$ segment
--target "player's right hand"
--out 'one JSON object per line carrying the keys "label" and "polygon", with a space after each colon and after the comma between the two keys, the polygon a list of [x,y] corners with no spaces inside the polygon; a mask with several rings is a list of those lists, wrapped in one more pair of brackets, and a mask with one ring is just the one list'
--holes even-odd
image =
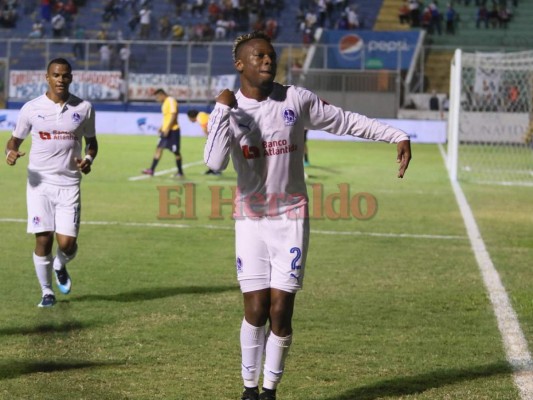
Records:
{"label": "player's right hand", "polygon": [[238,105],[236,97],[234,92],[228,89],[225,89],[222,91],[216,96],[215,101],[222,104],[226,105],[232,108],[237,108]]}
{"label": "player's right hand", "polygon": [[7,153],[6,157],[6,161],[8,165],[12,166],[16,164],[18,158],[25,156],[25,152],[21,152],[13,150],[11,150]]}

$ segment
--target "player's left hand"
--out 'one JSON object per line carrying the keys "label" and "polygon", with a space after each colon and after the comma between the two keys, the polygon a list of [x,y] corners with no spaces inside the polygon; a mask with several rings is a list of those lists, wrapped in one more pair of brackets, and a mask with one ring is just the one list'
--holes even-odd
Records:
{"label": "player's left hand", "polygon": [[76,163],[78,168],[82,173],[87,174],[91,172],[91,161],[85,158],[81,159],[75,158]]}
{"label": "player's left hand", "polygon": [[409,165],[411,158],[412,158],[411,153],[410,140],[404,140],[397,143],[397,162],[399,163],[399,167],[398,178],[403,178],[404,175]]}

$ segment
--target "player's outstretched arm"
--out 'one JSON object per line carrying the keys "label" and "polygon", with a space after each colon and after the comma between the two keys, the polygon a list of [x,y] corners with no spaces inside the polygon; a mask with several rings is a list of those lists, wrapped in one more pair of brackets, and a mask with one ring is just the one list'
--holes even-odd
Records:
{"label": "player's outstretched arm", "polygon": [[19,150],[21,143],[22,145],[23,140],[12,136],[7,142],[5,151],[6,155],[6,163],[11,166],[14,166],[19,158],[25,155],[25,152],[20,152]]}
{"label": "player's outstretched arm", "polygon": [[397,162],[399,163],[399,167],[398,178],[403,178],[404,175],[409,165],[410,161],[412,157],[411,153],[410,140],[403,140],[397,143]]}

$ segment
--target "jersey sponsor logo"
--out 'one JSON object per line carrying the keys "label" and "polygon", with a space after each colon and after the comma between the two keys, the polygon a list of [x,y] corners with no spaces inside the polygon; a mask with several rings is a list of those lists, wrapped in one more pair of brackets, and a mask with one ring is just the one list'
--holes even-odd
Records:
{"label": "jersey sponsor logo", "polygon": [[255,146],[251,146],[245,145],[242,148],[243,154],[246,159],[253,159],[260,158],[261,154],[261,152],[259,148]]}
{"label": "jersey sponsor logo", "polygon": [[52,138],[50,133],[48,132],[39,131],[39,135],[42,140],[51,140],[51,138]]}
{"label": "jersey sponsor logo", "polygon": [[80,114],[76,112],[75,111],[72,115],[72,118],[73,122],[78,123],[80,122],[81,118]]}
{"label": "jersey sponsor logo", "polygon": [[283,112],[283,118],[286,126],[291,126],[295,125],[297,119],[296,114],[293,109],[285,109]]}
{"label": "jersey sponsor logo", "polygon": [[39,137],[43,140],[75,140],[77,139],[75,135],[71,132],[67,131],[59,131],[55,130],[51,132],[53,133],[43,131],[39,131]]}

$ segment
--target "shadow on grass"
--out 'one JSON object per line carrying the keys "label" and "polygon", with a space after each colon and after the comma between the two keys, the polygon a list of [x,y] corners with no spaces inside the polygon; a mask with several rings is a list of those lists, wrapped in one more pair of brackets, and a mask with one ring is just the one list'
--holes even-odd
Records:
{"label": "shadow on grass", "polygon": [[9,335],[26,335],[58,333],[64,333],[78,331],[89,327],[89,324],[83,324],[77,321],[68,321],[70,322],[58,323],[44,323],[29,327],[0,328],[0,336]]}
{"label": "shadow on grass", "polygon": [[115,294],[106,295],[100,294],[96,294],[84,295],[76,297],[72,297],[72,301],[102,301],[125,302],[134,302],[147,300],[160,299],[179,295],[194,294],[203,294],[222,293],[222,292],[238,290],[238,286],[233,285],[233,286],[199,286],[175,287],[149,288]]}
{"label": "shadow on grass", "polygon": [[73,370],[88,369],[112,366],[120,365],[123,363],[113,362],[103,362],[81,361],[31,361],[9,360],[2,360],[0,363],[0,380],[11,379],[24,375],[36,373],[49,373]]}
{"label": "shadow on grass", "polygon": [[471,368],[438,370],[414,376],[402,377],[379,381],[373,384],[359,387],[349,390],[342,394],[327,398],[324,400],[373,400],[393,396],[404,396],[423,393],[428,390],[442,387],[464,381],[468,381],[500,375],[510,374],[513,369],[504,361],[488,365],[476,366]]}

